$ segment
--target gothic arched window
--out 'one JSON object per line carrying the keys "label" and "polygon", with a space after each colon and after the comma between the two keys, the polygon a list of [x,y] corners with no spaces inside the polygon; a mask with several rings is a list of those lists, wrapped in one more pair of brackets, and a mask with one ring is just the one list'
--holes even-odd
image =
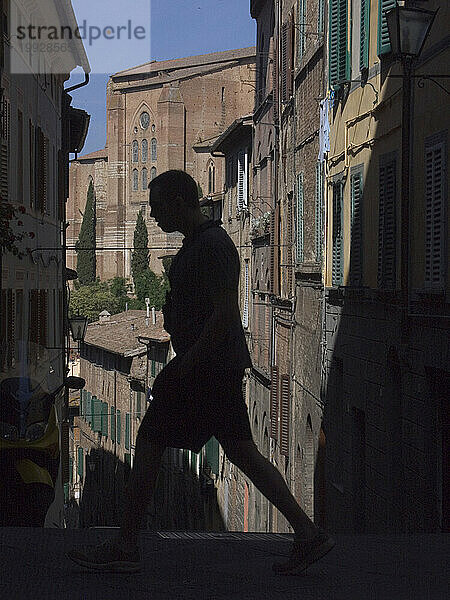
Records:
{"label": "gothic arched window", "polygon": [[134,140],[132,144],[132,162],[134,163],[138,162],[139,154],[139,145],[137,140]]}
{"label": "gothic arched window", "polygon": [[157,142],[156,138],[152,138],[151,143],[151,157],[152,161],[156,161],[157,159]]}
{"label": "gothic arched window", "polygon": [[148,173],[147,168],[144,167],[142,170],[142,189],[143,191],[147,190],[148,184]]}
{"label": "gothic arched window", "polygon": [[143,139],[142,142],[142,162],[145,163],[147,162],[148,158],[148,143],[147,139]]}
{"label": "gothic arched window", "polygon": [[151,170],[151,180],[153,180],[156,176],[156,167],[152,167]]}
{"label": "gothic arched window", "polygon": [[132,190],[134,191],[138,191],[138,170],[136,169],[133,170],[132,179]]}

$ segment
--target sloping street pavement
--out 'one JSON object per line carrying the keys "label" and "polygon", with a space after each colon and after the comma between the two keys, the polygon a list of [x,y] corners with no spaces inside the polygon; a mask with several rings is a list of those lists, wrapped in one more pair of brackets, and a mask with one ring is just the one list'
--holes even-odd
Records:
{"label": "sloping street pavement", "polygon": [[78,543],[95,543],[113,535],[112,529],[98,528],[85,530],[17,528],[1,528],[0,532],[1,572],[0,597],[10,600],[89,600],[125,600],[129,599],[176,600],[180,599],[201,600],[278,600],[354,600],[440,600],[448,597],[450,535],[338,535],[335,549],[309,570],[307,576],[283,577],[275,575],[271,569],[272,562],[283,559],[289,552],[291,536],[287,534],[241,533],[147,532],[142,534],[144,569],[138,574],[93,573],[72,564],[64,553]]}

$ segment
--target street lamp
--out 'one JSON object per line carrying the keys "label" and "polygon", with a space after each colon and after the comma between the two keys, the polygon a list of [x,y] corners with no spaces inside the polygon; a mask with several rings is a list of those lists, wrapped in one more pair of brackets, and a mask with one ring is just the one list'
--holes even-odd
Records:
{"label": "street lamp", "polygon": [[403,308],[402,315],[402,335],[407,335],[407,310],[409,299],[409,219],[411,156],[411,119],[413,99],[412,88],[413,64],[420,54],[431,28],[436,12],[408,6],[398,6],[385,13],[392,53],[396,57],[400,58],[403,70],[402,81],[402,163],[401,186],[401,262],[400,266],[401,294]]}
{"label": "street lamp", "polygon": [[436,14],[434,11],[405,6],[397,6],[386,13],[386,20],[390,39],[391,49],[394,56],[415,58],[419,56],[421,52],[426,39],[429,33]]}
{"label": "street lamp", "polygon": [[88,318],[84,316],[78,314],[69,318],[69,324],[73,340],[76,341],[83,341],[85,336],[87,326]]}

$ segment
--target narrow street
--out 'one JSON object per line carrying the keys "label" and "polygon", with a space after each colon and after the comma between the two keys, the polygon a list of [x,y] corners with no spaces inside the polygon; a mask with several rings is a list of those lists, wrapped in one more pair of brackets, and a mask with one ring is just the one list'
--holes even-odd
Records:
{"label": "narrow street", "polygon": [[288,555],[291,537],[287,534],[172,532],[146,532],[142,534],[143,572],[131,575],[93,573],[72,564],[63,554],[75,544],[96,543],[111,535],[111,529],[62,530],[48,529],[5,528],[0,530],[0,549],[2,556],[2,580],[0,584],[1,597],[24,600],[43,598],[47,600],[145,600],[408,600],[444,600],[448,599],[450,539],[443,535],[336,535],[337,545],[320,563],[311,567],[306,576],[281,577],[271,572],[272,562],[281,561]]}

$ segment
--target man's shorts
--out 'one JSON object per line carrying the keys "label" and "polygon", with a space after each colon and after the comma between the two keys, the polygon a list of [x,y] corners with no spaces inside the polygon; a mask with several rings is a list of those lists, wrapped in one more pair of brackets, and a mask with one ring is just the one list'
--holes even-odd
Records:
{"label": "man's shorts", "polygon": [[139,428],[139,435],[149,439],[156,439],[169,447],[189,449],[198,453],[211,436],[215,436],[223,446],[226,441],[241,440],[252,440],[252,434],[247,410],[242,391],[243,370],[225,366],[213,366],[206,361],[202,364],[197,364],[192,373],[181,375],[178,366],[182,357],[177,355],[164,368],[155,379],[152,389],[153,398]]}

